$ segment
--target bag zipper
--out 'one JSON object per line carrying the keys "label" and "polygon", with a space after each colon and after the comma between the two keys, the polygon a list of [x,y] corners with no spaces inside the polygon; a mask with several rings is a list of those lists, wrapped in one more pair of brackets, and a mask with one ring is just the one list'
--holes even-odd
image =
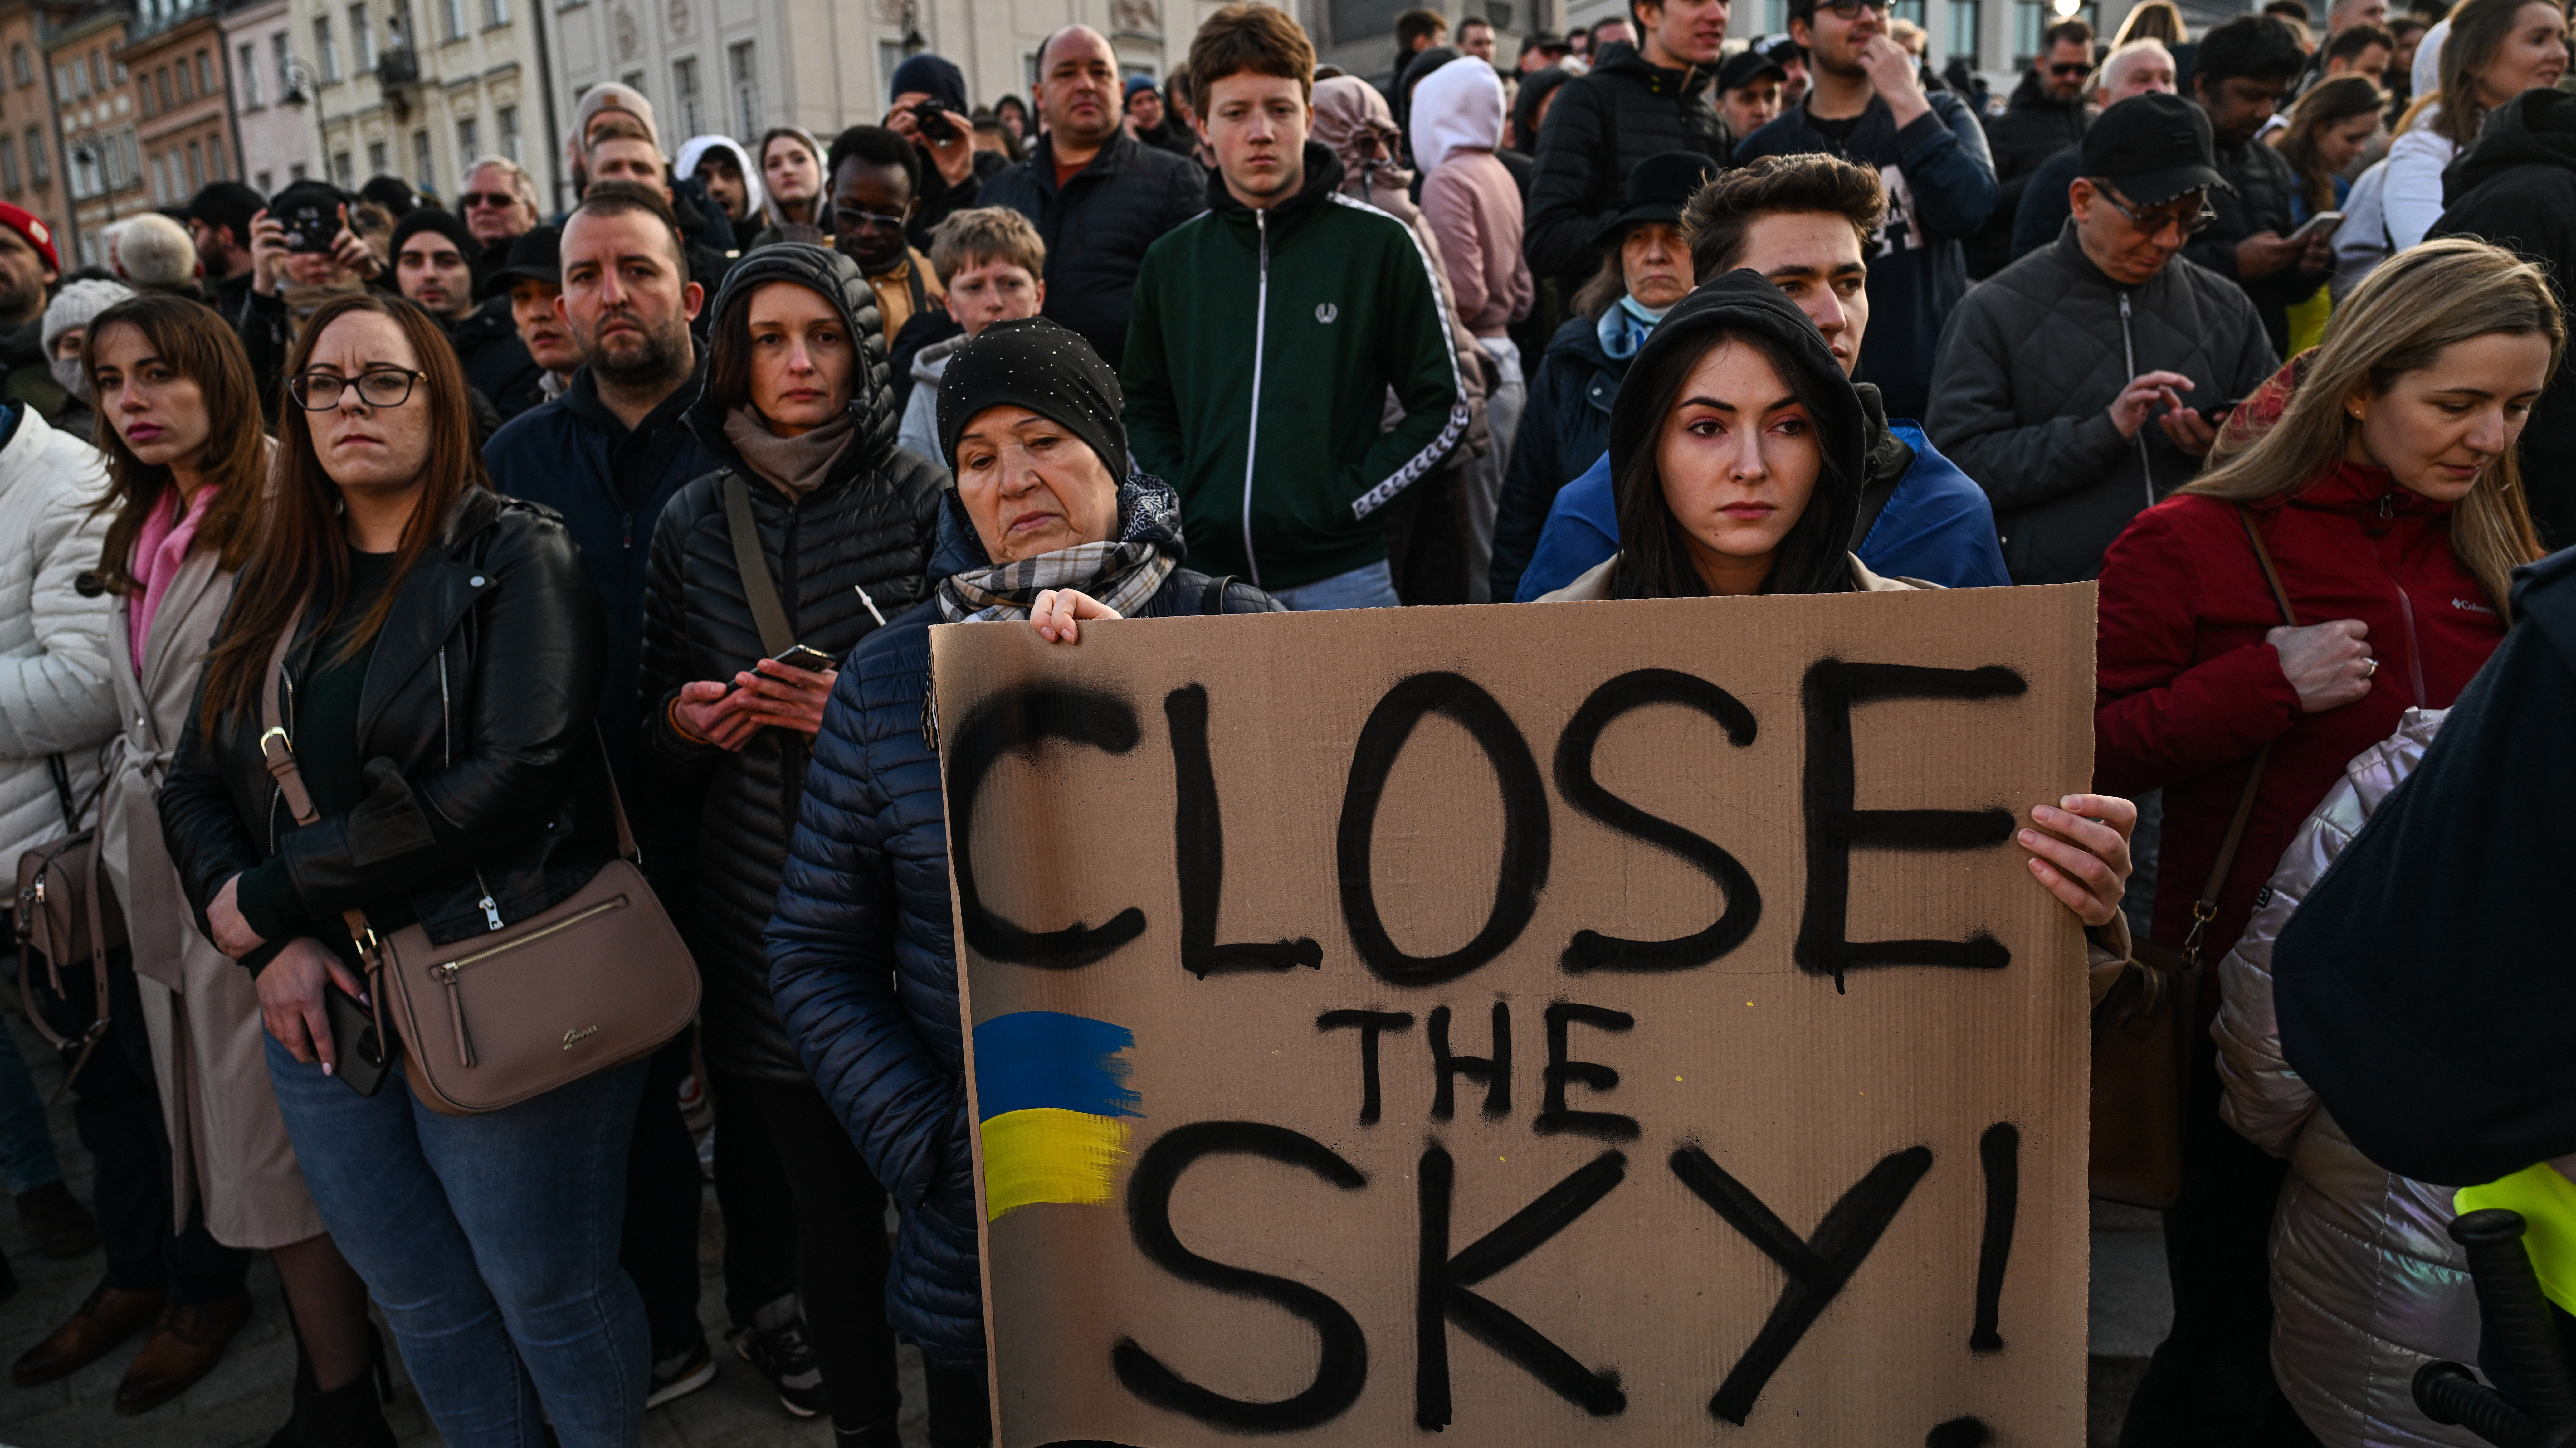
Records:
{"label": "bag zipper", "polygon": [[588,908],[510,942],[496,945],[430,968],[429,972],[446,989],[461,1068],[471,1068],[477,1064],[461,998],[461,974],[467,969],[628,905],[628,897],[621,895]]}
{"label": "bag zipper", "polygon": [[[441,699],[442,721],[442,768],[452,768],[452,708],[446,661],[446,647],[443,643],[436,654],[436,668]],[[472,870],[482,897],[475,903],[484,911],[488,932],[503,929],[503,922],[494,897],[477,866]]]}

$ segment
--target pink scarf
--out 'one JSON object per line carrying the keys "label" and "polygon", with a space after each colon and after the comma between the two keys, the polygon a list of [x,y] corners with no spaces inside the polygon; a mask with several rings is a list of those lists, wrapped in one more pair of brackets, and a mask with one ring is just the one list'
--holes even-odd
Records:
{"label": "pink scarf", "polygon": [[174,486],[165,489],[146,519],[136,542],[131,571],[142,590],[129,604],[131,658],[139,679],[142,673],[151,622],[161,600],[184,565],[198,525],[217,494],[212,487],[201,490],[194,507],[180,517],[178,489]]}

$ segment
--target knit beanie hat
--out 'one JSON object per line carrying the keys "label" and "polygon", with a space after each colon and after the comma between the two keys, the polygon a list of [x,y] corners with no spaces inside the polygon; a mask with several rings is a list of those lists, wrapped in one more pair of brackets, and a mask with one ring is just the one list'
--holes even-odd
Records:
{"label": "knit beanie hat", "polygon": [[480,295],[483,277],[482,244],[475,240],[465,222],[454,214],[435,207],[422,207],[409,212],[394,226],[388,248],[388,256],[398,259],[406,242],[423,231],[435,232],[451,241],[465,261],[473,280],[473,294]]}
{"label": "knit beanie hat", "polygon": [[614,110],[632,114],[644,127],[658,151],[660,144],[652,106],[640,91],[620,83],[604,82],[586,91],[577,102],[574,123],[568,139],[570,149],[576,153],[583,151],[593,121],[602,112]]}
{"label": "knit beanie hat", "polygon": [[915,92],[927,95],[951,110],[965,112],[968,108],[963,72],[952,62],[936,53],[923,52],[909,57],[896,68],[891,79],[890,94],[898,96]]}
{"label": "knit beanie hat", "polygon": [[136,295],[133,289],[120,282],[103,279],[84,279],[67,283],[60,288],[44,313],[40,334],[43,353],[50,358],[59,339],[68,331],[87,328],[95,317],[110,307]]}
{"label": "knit beanie hat", "polygon": [[16,232],[37,252],[47,268],[60,272],[61,267],[50,229],[45,222],[22,208],[0,202],[0,226]]}
{"label": "knit beanie hat", "polygon": [[1117,377],[1082,336],[1049,319],[1041,317],[995,323],[952,353],[937,392],[939,438],[944,456],[954,470],[959,436],[976,416],[997,405],[1015,405],[1054,420],[1091,448],[1116,481],[1128,477],[1129,459],[1121,414],[1123,398]]}

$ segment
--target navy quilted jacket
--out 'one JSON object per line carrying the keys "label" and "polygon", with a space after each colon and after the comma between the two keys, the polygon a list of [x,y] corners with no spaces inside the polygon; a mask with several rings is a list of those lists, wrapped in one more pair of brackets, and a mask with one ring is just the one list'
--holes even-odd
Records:
{"label": "navy quilted jacket", "polygon": [[[814,1080],[899,1208],[901,1223],[885,1297],[890,1324],[919,1344],[929,1364],[972,1369],[984,1361],[979,1260],[940,770],[922,729],[935,601],[910,610],[867,637],[842,668],[808,767],[802,806],[766,939],[774,1003]],[[984,553],[951,493],[934,573],[940,577],[984,564]],[[1180,567],[1141,612],[1149,617],[1200,613],[1210,579]],[[1228,583],[1222,601],[1226,613],[1275,612],[1281,605],[1248,584]]]}

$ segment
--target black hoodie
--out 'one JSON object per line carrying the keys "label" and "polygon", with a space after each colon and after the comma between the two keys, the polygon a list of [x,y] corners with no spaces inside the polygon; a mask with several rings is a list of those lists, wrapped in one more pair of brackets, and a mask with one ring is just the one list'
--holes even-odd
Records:
{"label": "black hoodie", "polygon": [[[2576,94],[2537,89],[2521,94],[2491,114],[2479,138],[2444,172],[2446,211],[2427,235],[2476,237],[2511,250],[2546,270],[2563,307],[2572,300],[2567,279],[2576,275]],[[2521,470],[2534,519],[2546,548],[2576,545],[2576,379],[2576,366],[2563,365],[2533,411],[2520,442]]]}
{"label": "black hoodie", "polygon": [[[1848,552],[1860,507],[1873,430],[1860,398],[1811,321],[1770,281],[1748,267],[1699,286],[1660,321],[1633,361],[1613,409],[1608,442],[1623,540],[1643,540],[1654,534],[1638,522],[1647,513],[1665,508],[1660,483],[1623,462],[1663,426],[1669,401],[1655,379],[1689,371],[1719,331],[1750,332],[1785,354],[1799,375],[1794,384],[1814,404],[1812,423],[1827,460],[1808,506],[1779,545],[1776,564],[1762,591],[1769,593],[1851,592],[1856,587]],[[1618,596],[1636,596],[1638,570],[1621,567]]]}

